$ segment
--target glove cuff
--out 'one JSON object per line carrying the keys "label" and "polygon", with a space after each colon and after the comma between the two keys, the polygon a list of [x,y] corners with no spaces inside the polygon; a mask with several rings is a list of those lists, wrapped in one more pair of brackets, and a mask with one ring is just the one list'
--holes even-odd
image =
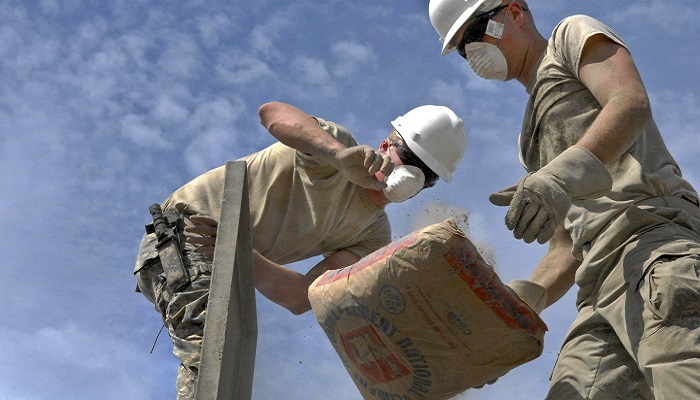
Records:
{"label": "glove cuff", "polygon": [[574,145],[563,152],[544,167],[540,171],[548,173],[555,176],[561,180],[569,191],[572,199],[577,200],[593,199],[601,197],[607,194],[612,189],[612,179],[609,172],[603,163],[589,150],[577,145]]}
{"label": "glove cuff", "polygon": [[533,282],[526,280],[514,280],[507,285],[529,306],[539,315],[546,306],[548,297],[546,289],[542,286]]}

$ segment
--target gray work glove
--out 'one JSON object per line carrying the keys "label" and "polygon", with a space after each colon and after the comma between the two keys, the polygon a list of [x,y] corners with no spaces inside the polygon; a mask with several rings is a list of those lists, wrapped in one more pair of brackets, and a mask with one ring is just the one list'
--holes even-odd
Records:
{"label": "gray work glove", "polygon": [[510,206],[505,218],[507,228],[513,231],[516,239],[523,239],[527,244],[536,240],[542,244],[548,241],[553,235],[556,228],[564,219],[573,201],[598,198],[607,194],[612,186],[612,178],[603,163],[587,149],[579,146],[572,146],[566,150],[541,169],[524,177],[515,185],[492,194],[488,199],[496,206]]}
{"label": "gray work glove", "polygon": [[538,314],[542,312],[546,306],[548,297],[546,290],[543,286],[527,280],[515,280],[506,285],[509,287],[529,306]]}
{"label": "gray work glove", "polygon": [[359,145],[350,147],[336,153],[334,158],[330,163],[340,171],[352,182],[360,186],[370,189],[377,190],[381,190],[386,187],[386,183],[382,181],[377,180],[374,174],[381,171],[386,177],[393,171],[394,165],[387,153],[386,155],[371,147],[366,145]]}

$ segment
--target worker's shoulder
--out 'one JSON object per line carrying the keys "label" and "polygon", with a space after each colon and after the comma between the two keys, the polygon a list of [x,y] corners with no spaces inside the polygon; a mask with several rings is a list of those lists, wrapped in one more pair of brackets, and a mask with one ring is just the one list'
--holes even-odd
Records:
{"label": "worker's shoulder", "polygon": [[621,46],[626,48],[627,47],[623,39],[609,26],[603,22],[591,16],[580,14],[576,14],[568,17],[562,20],[554,29],[550,43],[554,48],[569,49],[579,54],[591,37],[598,35],[602,35]]}
{"label": "worker's shoulder", "polygon": [[555,28],[555,31],[563,27],[576,26],[582,25],[583,26],[588,25],[592,25],[603,24],[600,21],[588,15],[582,14],[577,14],[568,16],[563,19],[559,22]]}
{"label": "worker's shoulder", "polygon": [[601,33],[619,40],[619,37],[610,26],[595,18],[584,14],[576,14],[565,18],[556,25],[552,33],[552,38],[556,39],[557,37],[568,38],[567,41],[573,40],[576,41],[584,40],[593,35]]}

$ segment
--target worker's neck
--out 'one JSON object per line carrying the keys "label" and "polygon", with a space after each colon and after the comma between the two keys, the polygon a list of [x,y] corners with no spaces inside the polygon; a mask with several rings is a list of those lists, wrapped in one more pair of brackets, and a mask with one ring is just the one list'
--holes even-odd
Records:
{"label": "worker's neck", "polygon": [[536,74],[546,50],[548,43],[544,38],[539,37],[538,40],[533,41],[526,53],[522,69],[518,77],[518,81],[525,87],[527,92],[531,93],[532,86],[536,78]]}
{"label": "worker's neck", "polygon": [[390,202],[386,197],[382,191],[367,189],[369,196],[371,200],[376,206],[380,208],[384,208],[386,205],[390,203]]}

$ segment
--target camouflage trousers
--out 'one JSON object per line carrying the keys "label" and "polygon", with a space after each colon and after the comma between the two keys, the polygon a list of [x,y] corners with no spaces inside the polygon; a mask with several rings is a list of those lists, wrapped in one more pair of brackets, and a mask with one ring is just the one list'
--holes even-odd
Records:
{"label": "camouflage trousers", "polygon": [[181,364],[179,368],[177,380],[177,400],[194,400],[197,378],[200,364],[202,339],[207,310],[207,306],[211,277],[209,272],[211,268],[211,256],[195,255],[186,251],[185,253],[190,263],[190,284],[180,292],[171,294],[166,290],[166,282],[162,267],[159,260],[155,259],[152,264],[137,273],[137,280],[139,287],[146,297],[154,300],[157,311],[161,314],[164,325],[168,328],[169,335],[173,344],[173,354],[179,358]]}

